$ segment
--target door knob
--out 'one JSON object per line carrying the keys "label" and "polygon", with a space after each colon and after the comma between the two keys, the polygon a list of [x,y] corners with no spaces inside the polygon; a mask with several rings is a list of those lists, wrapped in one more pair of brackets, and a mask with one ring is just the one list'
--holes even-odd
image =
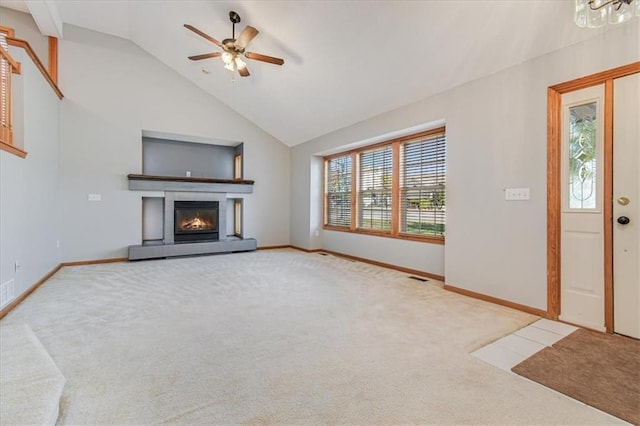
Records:
{"label": "door knob", "polygon": [[622,225],[625,225],[629,223],[630,221],[631,220],[627,217],[625,216],[621,216],[617,218],[617,222]]}

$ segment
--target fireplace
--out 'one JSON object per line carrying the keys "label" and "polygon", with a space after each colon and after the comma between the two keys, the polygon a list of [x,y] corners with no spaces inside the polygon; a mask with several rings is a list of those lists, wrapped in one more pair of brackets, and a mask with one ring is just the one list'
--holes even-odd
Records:
{"label": "fireplace", "polygon": [[175,201],[174,206],[174,242],[210,241],[219,239],[219,201]]}

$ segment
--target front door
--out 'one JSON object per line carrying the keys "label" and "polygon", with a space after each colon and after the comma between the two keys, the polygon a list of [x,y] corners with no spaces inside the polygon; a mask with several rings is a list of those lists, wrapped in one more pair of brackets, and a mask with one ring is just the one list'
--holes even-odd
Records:
{"label": "front door", "polygon": [[562,179],[561,202],[561,300],[560,319],[564,321],[603,331],[605,330],[604,269],[604,185],[603,178],[604,150],[604,85],[602,84],[562,95]]}
{"label": "front door", "polygon": [[613,128],[614,151],[613,196],[613,292],[614,332],[640,339],[640,171],[640,73],[614,79],[613,96],[614,113]]}
{"label": "front door", "polygon": [[[605,84],[565,93],[561,96],[561,145],[560,286],[560,320],[602,331],[608,330],[640,339],[640,119],[640,74],[636,73],[614,79],[605,100]],[[612,272],[610,280],[613,297],[607,300],[605,294],[607,269]],[[604,176],[605,164],[613,164],[612,173]],[[605,132],[609,132],[610,148],[605,148]],[[607,208],[613,214],[609,216],[612,223],[605,222]],[[604,319],[606,310],[613,313],[609,320]],[[605,103],[610,110],[605,122]]]}

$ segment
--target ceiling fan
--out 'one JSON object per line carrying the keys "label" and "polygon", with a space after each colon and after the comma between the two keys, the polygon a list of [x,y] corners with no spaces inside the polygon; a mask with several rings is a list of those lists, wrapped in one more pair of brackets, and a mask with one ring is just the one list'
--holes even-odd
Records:
{"label": "ceiling fan", "polygon": [[265,62],[277,65],[284,65],[284,60],[279,58],[251,52],[244,52],[249,43],[258,35],[259,31],[255,28],[247,25],[237,39],[235,37],[235,24],[241,21],[240,17],[235,11],[230,11],[229,16],[232,26],[232,37],[225,39],[221,42],[212,37],[189,24],[184,24],[185,27],[219,47],[224,51],[215,52],[191,56],[187,58],[194,61],[212,58],[220,57],[224,63],[225,68],[231,71],[238,71],[241,77],[246,77],[250,75],[245,62],[242,60],[242,56],[249,59]]}

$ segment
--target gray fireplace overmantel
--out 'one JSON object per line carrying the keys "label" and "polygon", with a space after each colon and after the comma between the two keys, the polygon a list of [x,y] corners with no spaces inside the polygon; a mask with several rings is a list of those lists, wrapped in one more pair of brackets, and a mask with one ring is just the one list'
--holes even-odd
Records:
{"label": "gray fireplace overmantel", "polygon": [[205,178],[193,177],[159,176],[136,174],[128,174],[129,190],[152,191],[198,192],[248,194],[253,192],[254,180],[227,179]]}

